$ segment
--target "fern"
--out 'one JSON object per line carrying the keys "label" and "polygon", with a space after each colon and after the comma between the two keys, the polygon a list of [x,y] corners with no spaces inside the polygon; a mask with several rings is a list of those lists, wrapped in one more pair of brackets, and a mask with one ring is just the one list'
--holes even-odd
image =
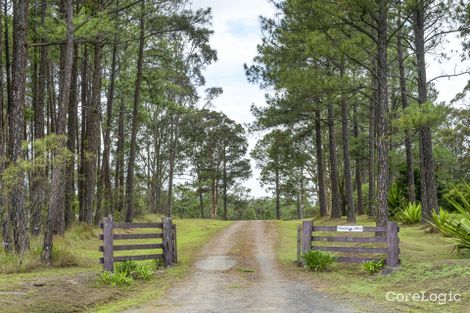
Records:
{"label": "fern", "polygon": [[311,270],[318,272],[324,271],[328,269],[332,263],[336,261],[336,257],[333,255],[329,253],[321,251],[316,250],[312,250],[302,255],[304,256],[301,257],[305,260],[305,264],[308,269]]}
{"label": "fern", "polygon": [[450,219],[444,219],[436,216],[437,222],[431,223],[442,232],[446,236],[451,237],[447,239],[453,244],[455,249],[458,251],[462,249],[470,249],[470,200],[465,195],[470,195],[470,184],[464,184],[465,192],[456,191],[453,196],[447,196],[446,199],[455,209],[461,216]]}
{"label": "fern", "polygon": [[396,217],[401,221],[406,224],[415,224],[420,222],[421,220],[422,211],[420,203],[413,203],[411,202],[401,210],[399,212]]}
{"label": "fern", "polygon": [[371,275],[384,268],[385,263],[384,259],[382,259],[377,261],[376,260],[372,260],[362,263],[361,267],[362,267],[363,270],[367,272]]}

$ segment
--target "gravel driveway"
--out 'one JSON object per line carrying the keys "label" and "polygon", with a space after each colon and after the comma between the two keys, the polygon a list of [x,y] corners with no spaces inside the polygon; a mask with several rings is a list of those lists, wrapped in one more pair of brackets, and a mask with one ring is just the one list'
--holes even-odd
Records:
{"label": "gravel driveway", "polygon": [[359,312],[346,303],[341,303],[328,297],[323,293],[316,291],[306,284],[282,273],[276,264],[276,259],[274,248],[276,237],[275,225],[268,221],[237,221],[224,230],[207,244],[201,252],[199,257],[189,278],[176,283],[158,301],[152,302],[126,312],[198,313],[221,313],[268,312],[272,313],[335,312]]}

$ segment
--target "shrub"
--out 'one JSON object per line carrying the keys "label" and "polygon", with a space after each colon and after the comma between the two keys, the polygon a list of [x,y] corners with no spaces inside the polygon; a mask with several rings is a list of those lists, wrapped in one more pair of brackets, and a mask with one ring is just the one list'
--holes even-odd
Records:
{"label": "shrub", "polygon": [[415,224],[420,222],[421,220],[421,204],[419,203],[413,203],[411,202],[401,210],[398,212],[397,217],[399,220],[406,224]]}
{"label": "shrub", "polygon": [[335,256],[329,253],[322,251],[314,250],[312,250],[302,255],[302,259],[303,258],[305,262],[305,266],[310,270],[312,270],[318,272],[324,271],[329,269],[330,265],[335,262],[336,258]]}
{"label": "shrub", "polygon": [[31,249],[27,251],[22,255],[17,254],[10,252],[5,251],[4,249],[0,247],[0,273],[4,274],[15,273],[23,273],[31,271],[41,267],[42,265],[41,261],[42,243],[41,241],[35,238],[32,238],[30,243]]}
{"label": "shrub", "polygon": [[104,284],[118,286],[128,285],[135,279],[148,280],[153,273],[152,266],[147,264],[140,265],[133,261],[125,261],[116,264],[116,269],[115,273],[103,272],[100,277],[100,281]]}
{"label": "shrub", "polygon": [[123,262],[117,263],[116,268],[116,272],[125,274],[127,276],[131,276],[133,272],[137,271],[138,265],[136,262],[132,261],[125,261]]}
{"label": "shrub", "polygon": [[163,266],[163,261],[160,259],[154,259],[153,264],[155,269],[157,270]]}
{"label": "shrub", "polygon": [[152,274],[153,274],[152,267],[149,265],[139,265],[137,268],[135,278],[145,280],[149,280]]}
{"label": "shrub", "polygon": [[89,240],[95,238],[96,238],[97,235],[94,230],[93,227],[87,224],[83,223],[78,223],[80,224],[73,224],[69,230],[65,233],[65,236],[67,240],[77,241],[82,240]]}
{"label": "shrub", "polygon": [[389,210],[389,214],[390,216],[394,216],[398,214],[400,209],[403,205],[405,201],[405,199],[402,191],[397,183],[393,183],[390,187],[388,194],[387,201]]}
{"label": "shrub", "polygon": [[98,280],[99,283],[105,285],[111,285],[113,273],[108,271],[104,271],[99,275]]}
{"label": "shrub", "polygon": [[435,226],[436,228],[440,230],[445,224],[457,219],[459,215],[452,213],[448,212],[448,211],[441,208],[437,214],[434,210],[432,213],[432,220],[431,224]]}
{"label": "shrub", "polygon": [[13,272],[17,272],[18,265],[19,261],[17,255],[4,251],[0,251],[0,272],[4,274],[10,273]]}
{"label": "shrub", "polygon": [[470,202],[470,190],[469,183],[458,183],[450,189],[443,195],[442,204],[449,212],[455,212],[457,211],[454,205],[450,199],[458,203],[462,206],[465,206],[464,201]]}
{"label": "shrub", "polygon": [[470,184],[465,184],[465,193],[458,191],[457,190],[453,196],[447,196],[447,200],[461,215],[461,217],[457,217],[445,220],[446,219],[441,219],[436,216],[439,221],[432,224],[437,228],[446,236],[451,237],[449,240],[454,246],[454,248],[458,251],[462,249],[470,249],[470,201],[466,195],[470,195]]}
{"label": "shrub", "polygon": [[382,260],[372,260],[365,262],[361,264],[362,269],[367,272],[371,275],[379,271],[383,268],[385,264],[384,259],[380,259]]}
{"label": "shrub", "polygon": [[[65,267],[78,266],[79,264],[77,257],[67,248],[55,245],[54,245],[52,249],[52,265],[56,267]],[[42,248],[41,251],[42,253]]]}
{"label": "shrub", "polygon": [[98,282],[103,285],[109,285],[115,287],[119,287],[131,285],[133,281],[132,277],[129,276],[124,273],[120,272],[113,273],[106,271],[101,273],[98,279]]}

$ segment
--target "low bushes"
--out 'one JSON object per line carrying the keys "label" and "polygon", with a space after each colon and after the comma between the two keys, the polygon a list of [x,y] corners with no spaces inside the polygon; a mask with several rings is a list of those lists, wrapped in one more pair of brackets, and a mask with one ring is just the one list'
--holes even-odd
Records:
{"label": "low bushes", "polygon": [[142,280],[149,280],[154,272],[154,269],[159,269],[159,262],[154,262],[153,265],[145,264],[138,264],[133,261],[126,261],[124,262],[117,263],[115,272],[113,273],[106,271],[102,272],[98,278],[98,283],[115,287],[121,287],[131,285],[135,279]]}
{"label": "low bushes", "polygon": [[[32,271],[43,266],[41,259],[43,250],[41,237],[33,238],[30,243],[31,248],[22,255],[8,252],[0,248],[0,273],[4,274],[15,273],[23,273]],[[68,245],[68,241],[63,239],[64,238],[58,236],[52,250],[52,267],[70,267],[79,265],[79,257],[71,251]]]}
{"label": "low bushes", "polygon": [[447,239],[453,244],[455,249],[458,251],[462,249],[470,249],[470,199],[468,199],[468,195],[470,195],[470,184],[464,184],[465,192],[455,191],[455,194],[451,196],[447,196],[447,200],[455,209],[460,214],[451,216],[443,213],[433,215],[434,224],[433,225],[441,231],[446,236],[451,238]]}
{"label": "low bushes", "polygon": [[[439,229],[443,228],[446,224],[458,218],[459,218],[459,214],[451,213],[446,210],[441,208],[438,213],[437,213],[433,211],[432,214],[432,225]],[[442,235],[446,236],[448,235],[444,234]]]}
{"label": "low bushes", "polygon": [[402,191],[397,183],[393,183],[390,187],[389,192],[388,190],[387,200],[388,208],[390,217],[394,217],[399,214],[401,208],[405,205],[406,201],[404,195]]}
{"label": "low bushes", "polygon": [[132,284],[133,280],[132,276],[127,276],[126,273],[118,272],[113,273],[111,272],[106,271],[102,273],[101,274],[98,279],[98,282],[103,285],[107,285],[115,287],[129,286],[128,285]]}
{"label": "low bushes", "polygon": [[335,262],[336,258],[334,255],[323,251],[311,250],[301,256],[305,262],[305,266],[310,270],[318,272],[325,271],[329,269],[331,265]]}
{"label": "low bushes", "polygon": [[138,267],[138,265],[136,262],[132,261],[123,261],[125,262],[120,262],[116,264],[116,273],[123,273],[127,276],[132,276],[132,273],[136,271]]}
{"label": "low bushes", "polygon": [[377,261],[373,260],[368,261],[361,264],[362,269],[371,275],[375,273],[376,273],[384,268],[385,263],[384,259],[382,259]]}
{"label": "low bushes", "polygon": [[398,211],[397,215],[397,219],[399,220],[405,224],[415,224],[420,222],[421,220],[421,204],[419,203],[414,203],[410,202],[402,209]]}

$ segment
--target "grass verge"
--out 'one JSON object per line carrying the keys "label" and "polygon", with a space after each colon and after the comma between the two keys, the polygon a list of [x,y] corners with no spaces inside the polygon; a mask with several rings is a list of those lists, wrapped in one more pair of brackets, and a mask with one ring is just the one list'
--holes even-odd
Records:
{"label": "grass verge", "polygon": [[[301,275],[307,278],[318,288],[359,302],[366,303],[370,300],[392,311],[401,312],[463,312],[467,310],[470,304],[470,261],[469,256],[451,255],[452,249],[439,233],[426,233],[421,226],[412,226],[400,225],[400,253],[401,265],[399,270],[388,275],[377,274],[372,276],[361,270],[360,264],[354,264],[336,263],[330,272],[319,273],[307,272],[303,269],[296,266],[296,246],[297,226],[301,221],[278,221],[277,226],[280,240],[277,249],[278,258],[291,275]],[[428,301],[395,301],[391,302],[386,299],[387,292],[404,293],[419,293],[424,292],[428,295],[433,294],[449,293],[461,295],[461,301],[442,304]],[[314,224],[319,225],[336,225],[347,224],[345,220],[315,219]],[[374,226],[375,222],[362,215],[358,220],[357,225]]]}
{"label": "grass verge", "polygon": [[[34,252],[40,245],[42,238],[32,239],[32,252],[24,257],[19,264],[17,259],[3,263],[4,267],[0,274],[0,306],[4,312],[116,312],[156,298],[176,279],[183,277],[187,272],[197,252],[216,232],[229,225],[230,222],[207,220],[183,220],[175,219],[173,223],[177,224],[179,264],[172,268],[157,271],[150,281],[135,281],[132,285],[127,287],[115,288],[98,284],[96,280],[102,269],[97,260],[101,255],[97,247],[102,244],[98,237],[101,229],[94,229],[81,225],[75,226],[62,237],[58,237],[54,244],[58,247],[55,265],[60,267],[43,267],[38,261],[41,253]],[[157,215],[149,215],[136,221],[153,222],[160,220]],[[136,251],[136,254],[145,254],[150,251]]]}

